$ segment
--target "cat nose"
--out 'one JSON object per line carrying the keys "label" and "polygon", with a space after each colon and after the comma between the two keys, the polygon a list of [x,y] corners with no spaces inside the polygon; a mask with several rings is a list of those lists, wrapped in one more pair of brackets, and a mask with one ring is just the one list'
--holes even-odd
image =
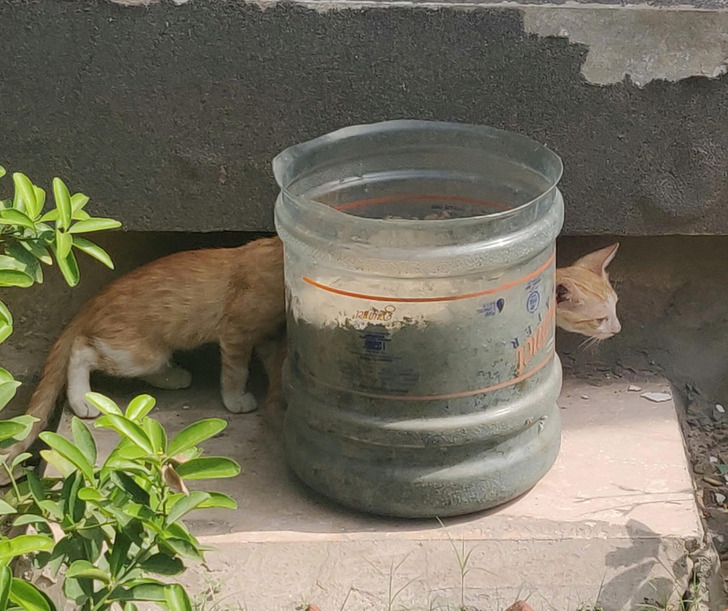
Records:
{"label": "cat nose", "polygon": [[610,331],[614,334],[616,334],[620,332],[622,327],[621,328],[621,324],[618,319],[614,319],[611,325]]}

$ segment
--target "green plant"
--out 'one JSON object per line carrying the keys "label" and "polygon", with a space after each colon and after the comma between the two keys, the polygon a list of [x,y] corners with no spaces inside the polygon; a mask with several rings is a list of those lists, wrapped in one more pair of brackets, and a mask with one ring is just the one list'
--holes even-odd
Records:
{"label": "green plant", "polygon": [[[15,526],[31,526],[43,541],[44,549],[34,557],[34,566],[58,576],[64,567],[63,588],[64,595],[85,611],[99,611],[117,605],[128,611],[135,611],[135,602],[150,601],[170,611],[191,611],[192,604],[186,590],[179,584],[163,582],[148,575],[175,576],[186,570],[182,559],[203,560],[204,549],[181,521],[192,510],[209,507],[236,508],[234,500],[224,494],[188,490],[186,481],[233,477],[239,473],[240,466],[229,458],[204,456],[197,445],[224,430],[226,422],[220,419],[205,419],[192,424],[170,439],[160,422],[148,416],[156,401],[148,395],[137,396],[123,412],[110,398],[91,392],[86,398],[103,413],[94,426],[115,430],[121,439],[106,460],[99,462],[95,442],[86,424],[77,418],[72,419],[73,442],[53,432],[44,432],[41,436],[50,449],[42,451],[43,458],[62,475],[42,478],[30,472],[22,483],[15,483],[0,509]],[[32,609],[53,611],[49,600],[36,604]]]}
{"label": "green plant", "polygon": [[[56,177],[53,181],[54,209],[44,212],[47,194],[22,173],[13,173],[14,193],[13,198],[0,200],[0,287],[17,287],[26,288],[43,281],[43,265],[51,265],[55,259],[67,283],[73,287],[79,282],[79,271],[73,248],[85,252],[113,269],[109,255],[97,245],[84,238],[80,234],[119,227],[119,221],[103,218],[92,218],[84,209],[90,198],[81,193],[70,194],[64,182]],[[48,608],[50,601],[32,585],[13,577],[9,565],[13,559],[30,551],[48,551],[54,547],[53,538],[40,534],[25,534],[11,539],[0,535],[0,611],[14,607],[38,609]],[[27,415],[0,420],[0,448],[26,437],[36,419]],[[6,369],[0,367],[0,412],[11,401],[20,385]],[[13,318],[7,306],[0,300],[0,344],[13,333]],[[9,474],[31,455],[25,453],[17,456],[9,466],[0,454],[0,464]],[[15,509],[3,501],[0,505],[0,514],[12,513]],[[6,175],[5,169],[0,166],[0,179]]]}
{"label": "green plant", "polygon": [[[46,192],[21,173],[13,173],[14,195],[11,199],[0,199],[0,274],[0,287],[17,287],[26,288],[43,281],[43,265],[52,265],[54,258],[67,283],[73,287],[79,282],[79,271],[73,248],[79,250],[114,268],[109,255],[97,245],[80,235],[85,233],[116,228],[121,225],[118,221],[106,218],[92,218],[84,209],[90,198],[81,193],[71,194],[61,178],[53,178],[54,208],[45,212]],[[19,416],[0,421],[0,448],[27,436],[35,419],[29,416]],[[5,369],[0,368],[0,411],[4,408],[14,396],[20,383]],[[13,318],[7,306],[0,300],[0,344],[13,333]],[[29,456],[25,454],[14,461],[13,468]],[[7,173],[0,165],[0,179]]]}

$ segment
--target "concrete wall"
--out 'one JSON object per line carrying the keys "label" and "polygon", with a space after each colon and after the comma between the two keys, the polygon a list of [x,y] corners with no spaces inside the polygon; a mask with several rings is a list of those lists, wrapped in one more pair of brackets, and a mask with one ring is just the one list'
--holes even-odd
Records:
{"label": "concrete wall", "polygon": [[392,6],[382,1],[259,5],[230,0],[200,0],[132,6],[93,1],[9,0],[0,4],[0,134],[0,163],[46,182],[56,173],[92,197],[96,211],[122,219],[127,229],[145,231],[271,230],[275,188],[270,169],[271,158],[284,147],[347,125],[403,117],[482,123],[525,133],[553,148],[566,162],[562,187],[567,203],[566,234],[728,233],[728,76],[728,14],[725,0],[698,0],[693,6],[675,8],[673,0],[658,0],[659,10],[643,1],[629,7],[601,6],[587,0],[565,6],[529,4],[503,6],[471,2]]}

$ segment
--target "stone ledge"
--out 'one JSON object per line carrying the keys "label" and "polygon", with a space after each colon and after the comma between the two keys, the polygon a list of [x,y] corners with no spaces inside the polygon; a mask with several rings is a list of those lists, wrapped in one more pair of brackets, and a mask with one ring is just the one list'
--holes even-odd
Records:
{"label": "stone ledge", "polygon": [[[435,521],[386,520],[345,511],[302,487],[287,470],[276,437],[263,427],[261,415],[236,416],[225,413],[213,385],[198,382],[189,391],[153,393],[160,399],[156,416],[173,432],[201,417],[224,417],[229,429],[206,445],[207,453],[232,456],[241,463],[244,472],[236,479],[213,482],[215,489],[235,497],[239,505],[238,511],[211,510],[197,513],[189,524],[194,532],[217,550],[208,554],[206,569],[196,568],[190,578],[196,591],[218,589],[221,604],[242,605],[250,611],[292,610],[304,600],[328,609],[362,610],[387,607],[391,572],[397,604],[408,609],[455,608],[461,597],[457,551],[471,552],[463,594],[466,605],[487,610],[505,608],[520,594],[537,609],[573,610],[600,600],[606,611],[637,608],[645,599],[664,600],[681,595],[690,583],[694,555],[700,553],[704,537],[673,402],[653,403],[628,390],[626,381],[595,387],[567,378],[560,401],[564,426],[562,452],[553,469],[530,493],[497,510],[445,521],[444,528]],[[101,453],[109,450],[114,434],[96,430]],[[669,386],[659,379],[643,385],[645,390],[665,390]],[[70,419],[65,415],[60,431],[67,435]],[[116,394],[119,401],[127,401],[134,393]]]}

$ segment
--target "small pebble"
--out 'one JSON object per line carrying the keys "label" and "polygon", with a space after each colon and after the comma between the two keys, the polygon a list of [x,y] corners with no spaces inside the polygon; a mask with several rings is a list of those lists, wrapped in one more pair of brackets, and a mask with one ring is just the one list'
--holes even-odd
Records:
{"label": "small pebble", "polygon": [[587,400],[589,399],[589,396],[585,394],[584,393],[581,397],[582,399]]}
{"label": "small pebble", "polygon": [[636,385],[629,385],[628,390],[630,392],[639,392],[643,389],[642,388]]}
{"label": "small pebble", "polygon": [[661,392],[644,392],[641,396],[646,399],[653,402],[664,402],[669,401],[672,397],[671,393]]}
{"label": "small pebble", "polygon": [[716,457],[710,456],[709,459],[710,462],[716,464],[719,462],[718,458]]}
{"label": "small pebble", "polygon": [[720,413],[725,413],[725,407],[720,404],[716,404],[715,409]]}
{"label": "small pebble", "polygon": [[189,405],[183,405],[182,408],[183,410],[187,410],[191,408],[190,407]]}
{"label": "small pebble", "polygon": [[726,496],[723,494],[719,493],[715,493],[715,499],[718,504],[723,504],[726,500]]}
{"label": "small pebble", "polygon": [[723,485],[721,481],[711,477],[703,477],[703,480],[707,483],[714,486],[718,486],[719,487]]}

